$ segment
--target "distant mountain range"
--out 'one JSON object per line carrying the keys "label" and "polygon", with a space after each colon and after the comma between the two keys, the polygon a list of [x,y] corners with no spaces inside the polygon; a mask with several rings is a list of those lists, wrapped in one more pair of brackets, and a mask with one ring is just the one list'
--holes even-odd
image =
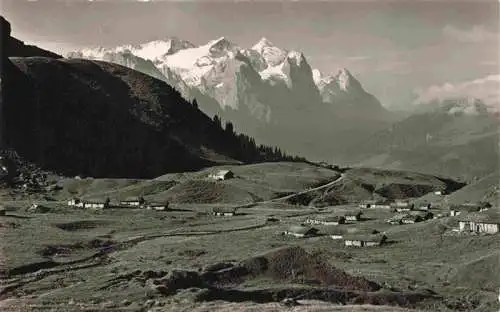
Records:
{"label": "distant mountain range", "polygon": [[378,132],[351,146],[344,151],[344,159],[352,164],[362,164],[366,166],[413,170],[430,173],[437,173],[453,177],[459,177],[470,180],[500,172],[499,134],[500,120],[498,113],[479,101],[462,100],[450,100],[428,105],[425,110],[418,112],[403,120],[395,123],[386,129]]}
{"label": "distant mountain range", "polygon": [[[264,37],[251,48],[243,48],[223,37],[199,46],[177,38],[151,42],[135,46],[127,45],[109,49],[100,48],[86,49],[69,53],[67,57],[103,60],[124,65],[165,81],[180,91],[186,99],[196,99],[201,109],[209,115],[217,114],[224,120],[232,121],[236,128],[255,137],[257,141],[267,144],[278,144],[286,150],[321,160],[333,157],[337,148],[347,142],[382,128],[395,119],[394,115],[385,109],[375,97],[365,91],[359,81],[345,68],[334,75],[324,76],[316,69],[312,69],[302,53],[279,48]],[[336,142],[326,146],[311,142]],[[345,138],[348,131],[350,139]]]}
{"label": "distant mountain range", "polygon": [[[222,37],[200,46],[175,38],[138,45],[128,45],[110,49],[98,48],[71,52],[68,57],[102,60],[123,65],[146,74],[142,75],[118,65],[80,60],[56,60],[20,58],[8,60],[3,56],[2,63],[9,64],[8,70],[2,70],[2,104],[10,100],[20,103],[15,111],[3,110],[18,116],[1,124],[20,137],[35,129],[50,119],[24,118],[20,106],[26,111],[64,111],[68,102],[80,102],[89,110],[80,112],[95,121],[105,112],[94,103],[123,101],[123,107],[116,106],[124,120],[133,119],[150,127],[149,112],[137,110],[159,107],[172,101],[190,107],[173,115],[173,111],[153,114],[159,123],[181,120],[193,129],[189,131],[182,125],[181,134],[164,134],[164,138],[152,142],[156,145],[178,146],[178,148],[161,152],[156,149],[151,150],[154,155],[170,151],[184,159],[197,159],[185,167],[201,167],[208,163],[243,162],[262,156],[279,159],[282,152],[267,148],[259,150],[253,140],[246,136],[235,136],[234,130],[248,134],[259,143],[276,146],[311,159],[344,165],[378,167],[419,171],[471,180],[499,172],[498,130],[500,125],[500,117],[494,105],[460,98],[419,105],[413,113],[400,114],[386,110],[374,96],[366,92],[359,81],[345,68],[333,75],[325,76],[318,70],[311,68],[302,52],[280,49],[264,38],[250,48],[242,48]],[[57,58],[62,56],[23,43],[10,36],[10,25],[3,27],[4,56],[42,56]],[[229,130],[226,135],[217,130],[208,139],[203,132],[212,127]],[[84,129],[96,137],[94,125],[78,130],[79,135],[84,135]],[[181,161],[173,167],[161,167],[167,171],[184,167]],[[101,128],[117,135],[119,128]],[[32,155],[49,161],[50,148],[45,156]],[[75,172],[92,166],[79,164]],[[203,115],[201,111],[210,116],[218,115],[215,121]],[[136,134],[124,130],[130,137],[137,138]],[[114,87],[107,80],[116,82],[121,87]],[[56,137],[66,130],[58,128]],[[127,117],[127,108],[135,112]],[[54,81],[60,82],[56,91]],[[168,82],[162,83],[147,76]],[[146,162],[159,161],[152,158]],[[223,125],[228,120],[233,124]],[[247,146],[253,146],[251,153]],[[63,119],[63,115],[53,113]]]}

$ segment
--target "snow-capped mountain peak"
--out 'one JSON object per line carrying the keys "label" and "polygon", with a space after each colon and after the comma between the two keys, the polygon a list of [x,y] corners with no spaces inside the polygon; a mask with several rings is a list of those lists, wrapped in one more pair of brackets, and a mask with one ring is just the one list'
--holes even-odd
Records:
{"label": "snow-capped mountain peak", "polygon": [[317,69],[313,69],[312,71],[312,75],[314,83],[317,85],[319,84],[322,79],[322,73]]}
{"label": "snow-capped mountain peak", "polygon": [[338,84],[341,89],[341,90],[346,91],[349,87],[352,81],[352,77],[353,78],[349,71],[345,68],[340,68],[336,76],[336,80],[338,81]]}
{"label": "snow-capped mountain peak", "polygon": [[114,50],[117,52],[129,51],[135,55],[144,59],[154,61],[160,59],[166,55],[170,55],[176,53],[181,50],[195,47],[195,45],[188,41],[180,39],[175,37],[172,37],[165,40],[156,40],[142,44],[138,45],[127,45],[118,47]]}
{"label": "snow-capped mountain peak", "polygon": [[295,65],[297,66],[301,66],[302,63],[305,62],[305,58],[303,54],[303,53],[296,51],[289,51],[287,55],[288,60],[294,62]]}
{"label": "snow-capped mountain peak", "polygon": [[282,49],[263,36],[251,49],[240,47],[223,36],[201,45],[196,45],[187,41],[172,37],[165,40],[157,40],[138,45],[129,45],[108,49],[102,48],[84,49],[67,56],[112,61],[142,71],[164,80],[178,88],[188,99],[195,94],[202,94],[217,101],[224,110],[226,106],[237,110],[240,106],[249,108],[251,113],[265,120],[271,118],[271,107],[276,103],[292,103],[298,107],[306,103],[343,103],[347,101],[355,103],[364,102],[366,97],[370,103],[374,101],[366,95],[360,84],[347,69],[342,69],[336,74],[324,77],[318,69],[312,70],[303,53],[298,51]]}
{"label": "snow-capped mountain peak", "polygon": [[288,51],[279,48],[270,42],[267,38],[263,37],[259,42],[252,47],[251,50],[256,51],[261,57],[267,65],[269,67],[274,67],[279,65],[287,58]]}
{"label": "snow-capped mountain peak", "polygon": [[231,42],[225,37],[221,37],[219,38],[211,41],[206,45],[209,46],[209,51],[212,55],[219,54],[230,51],[236,52],[234,51],[237,49],[236,45]]}
{"label": "snow-capped mountain peak", "polygon": [[263,37],[250,49],[257,51],[258,53],[262,53],[262,50],[267,47],[274,47],[274,44],[265,37]]}

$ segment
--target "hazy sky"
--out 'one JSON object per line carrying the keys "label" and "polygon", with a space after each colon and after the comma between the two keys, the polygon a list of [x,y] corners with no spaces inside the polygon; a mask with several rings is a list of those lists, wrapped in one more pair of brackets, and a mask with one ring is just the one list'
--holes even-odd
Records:
{"label": "hazy sky", "polygon": [[264,36],[281,48],[301,50],[313,68],[318,68],[325,74],[335,72],[340,67],[346,67],[359,79],[367,91],[373,93],[387,106],[396,108],[409,105],[417,96],[430,90],[451,88],[499,75],[499,12],[498,1],[402,1],[360,1],[356,2],[322,1],[266,2],[200,1],[153,2],[125,1],[44,1],[0,0],[1,12],[12,24],[13,36],[25,41],[57,52],[97,45],[108,47],[129,43],[136,44],[174,35],[200,45],[223,35],[243,47],[250,47]]}

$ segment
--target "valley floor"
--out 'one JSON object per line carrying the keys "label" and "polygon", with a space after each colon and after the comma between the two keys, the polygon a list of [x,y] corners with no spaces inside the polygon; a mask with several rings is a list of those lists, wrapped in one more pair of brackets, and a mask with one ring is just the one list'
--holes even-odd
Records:
{"label": "valley floor", "polygon": [[[360,210],[357,205],[349,204],[321,208],[270,201],[264,195],[260,204],[240,208],[236,216],[215,216],[210,213],[213,207],[221,207],[221,203],[172,203],[168,210],[122,209],[87,210],[68,207],[64,201],[36,201],[49,210],[34,212],[28,211],[30,200],[19,198],[9,201],[4,197],[7,214],[0,217],[0,233],[2,244],[0,306],[3,311],[71,311],[316,311],[387,311],[392,312],[415,311],[472,311],[477,312],[498,311],[498,302],[500,242],[497,235],[466,235],[451,231],[457,224],[452,216],[406,225],[390,225],[385,222],[392,214],[388,209],[364,209],[363,219],[338,226],[350,231],[367,231],[375,229],[388,236],[388,243],[379,247],[361,248],[345,247],[342,240],[334,240],[323,234],[309,238],[298,238],[282,235],[283,231],[314,216],[327,216]],[[296,298],[296,305],[286,306],[279,302],[286,298]],[[323,184],[338,180],[339,175],[332,175]],[[319,183],[301,189],[316,191]],[[131,189],[128,183],[118,188]],[[298,193],[301,186],[294,186]]]}

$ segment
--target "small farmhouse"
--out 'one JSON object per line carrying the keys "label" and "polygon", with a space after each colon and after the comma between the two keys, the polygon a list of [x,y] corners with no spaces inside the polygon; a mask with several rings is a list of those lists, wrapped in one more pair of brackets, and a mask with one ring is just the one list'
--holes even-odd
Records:
{"label": "small farmhouse", "polygon": [[431,203],[422,203],[417,206],[417,210],[423,211],[427,211],[431,209],[432,206]]}
{"label": "small farmhouse", "polygon": [[450,216],[457,216],[463,213],[467,213],[478,212],[486,211],[490,207],[489,203],[464,203],[466,204],[456,205],[452,205],[450,208]]}
{"label": "small farmhouse", "polygon": [[345,224],[346,220],[344,216],[331,216],[333,217],[319,218],[311,218],[307,219],[304,223],[308,224],[327,225],[334,225]]}
{"label": "small farmhouse", "polygon": [[490,234],[494,234],[500,232],[500,212],[497,211],[493,212],[474,212],[466,214],[461,215],[459,219],[459,230],[463,232],[469,232]]}
{"label": "small farmhouse", "polygon": [[73,198],[69,200],[68,201],[68,206],[75,207],[83,208],[84,206],[83,202],[78,198]]}
{"label": "small farmhouse", "polygon": [[220,170],[216,172],[210,174],[209,177],[210,178],[214,180],[225,180],[230,179],[234,177],[234,173],[232,171],[228,170]]}
{"label": "small farmhouse", "polygon": [[318,231],[317,229],[305,226],[297,225],[293,225],[287,230],[282,233],[285,235],[289,235],[302,238],[303,237],[308,237],[316,235]]}
{"label": "small farmhouse", "polygon": [[346,221],[359,221],[361,220],[362,212],[358,211],[359,212],[346,213],[345,216],[344,215]]}
{"label": "small farmhouse", "polygon": [[120,206],[125,207],[139,207],[145,204],[145,199],[141,196],[139,197],[131,197],[127,198],[124,200],[120,201]]}
{"label": "small farmhouse", "polygon": [[361,208],[378,208],[389,209],[391,208],[390,203],[389,201],[385,200],[368,200],[360,203],[359,206]]}
{"label": "small farmhouse", "polygon": [[433,218],[433,213],[429,212],[419,211],[409,211],[411,212],[403,213],[398,213],[386,221],[388,223],[393,225],[406,224],[411,224],[428,220]]}
{"label": "small farmhouse", "polygon": [[366,200],[362,201],[359,205],[359,208],[373,208],[371,207],[377,203],[377,201],[375,200]]}
{"label": "small farmhouse", "polygon": [[237,214],[236,209],[237,208],[231,207],[214,207],[212,210],[212,214],[218,216],[233,216]]}
{"label": "small farmhouse", "polygon": [[346,229],[338,227],[328,227],[330,228],[322,229],[320,231],[321,233],[326,235],[335,240],[343,239],[344,235],[346,235],[347,232]]}
{"label": "small farmhouse", "polygon": [[146,209],[151,210],[155,210],[160,211],[167,210],[169,206],[169,202],[168,201],[164,203],[153,202],[149,203],[146,205]]}
{"label": "small farmhouse", "polygon": [[410,211],[414,209],[414,204],[411,203],[407,201],[397,201],[391,204],[391,208],[392,208],[397,212]]}
{"label": "small farmhouse", "polygon": [[346,235],[344,238],[344,245],[348,247],[366,247],[379,246],[385,243],[387,239],[386,235],[380,234],[359,234],[357,235]]}
{"label": "small farmhouse", "polygon": [[83,201],[83,208],[90,209],[104,209],[109,208],[110,201],[107,199],[105,200],[87,200]]}

